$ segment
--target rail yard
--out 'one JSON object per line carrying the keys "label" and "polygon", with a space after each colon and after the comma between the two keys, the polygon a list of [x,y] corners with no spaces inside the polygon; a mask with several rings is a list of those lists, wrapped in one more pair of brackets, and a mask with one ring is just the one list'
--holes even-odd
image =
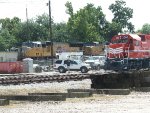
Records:
{"label": "rail yard", "polygon": [[[150,99],[149,92],[141,92],[133,90],[127,95],[119,94],[120,95],[104,94],[105,93],[93,94],[93,95],[89,97],[75,98],[68,98],[64,101],[38,101],[14,100],[10,100],[10,101],[9,105],[0,107],[0,112],[3,113],[21,113],[19,112],[26,113],[42,113],[40,112],[49,113],[64,113],[62,112],[71,113],[69,112],[78,113],[105,113],[103,112],[118,113],[122,112],[125,113],[148,113],[149,111],[149,103]],[[91,89],[91,80],[89,79],[85,79],[81,81],[74,81],[56,82],[48,83],[50,82],[42,83],[21,84],[19,85],[9,85],[3,86],[5,85],[0,85],[1,92],[0,93],[2,95],[28,95],[28,93],[44,94],[57,93],[66,93],[68,89],[81,89],[79,90]]]}
{"label": "rail yard", "polygon": [[[111,1],[110,6],[108,0],[107,2],[87,1],[73,3],[70,1],[63,0],[58,3],[51,0],[47,1],[49,2],[43,1],[9,1],[0,2],[4,9],[1,9],[2,13],[0,21],[0,113],[108,113],[149,113],[150,99],[150,24],[148,24],[147,20],[142,20],[145,15],[141,15],[142,19],[138,22],[138,17],[134,21],[129,19],[136,17],[144,11],[139,8],[141,12],[135,15],[133,9],[125,5],[129,5],[135,8],[135,7],[126,1],[120,0]],[[66,15],[60,12],[57,12],[57,9],[65,10]],[[20,8],[14,11],[10,9],[10,5],[14,7],[11,9]],[[19,13],[22,9],[26,9],[20,15]],[[21,15],[26,16],[26,20],[22,18]],[[35,18],[31,17],[38,12]],[[144,22],[147,22],[142,26],[140,25]],[[80,7],[78,11],[76,6]],[[61,9],[61,5],[65,6]],[[108,15],[107,16],[108,10],[110,10]],[[57,20],[58,17],[61,21]],[[58,13],[56,17],[54,15]],[[30,10],[32,8],[35,10]],[[46,10],[48,10],[48,15]]]}
{"label": "rail yard", "polygon": [[91,84],[91,88],[97,89],[112,88],[125,88],[144,87],[149,87],[150,83],[149,78],[149,70],[145,70],[135,71],[135,70],[128,72],[119,72],[100,70],[92,70],[87,73],[75,72],[61,73],[53,71],[53,72],[34,73],[30,73],[12,74],[1,74],[0,79],[0,85],[11,85],[28,84],[35,83],[58,82],[73,81],[77,81],[86,79],[90,79],[92,83]]}
{"label": "rail yard", "polygon": [[149,109],[149,90],[150,92],[148,77],[149,79],[149,70],[133,70],[129,72],[124,72],[106,71],[102,69],[100,70],[91,70],[87,73],[82,73],[79,71],[72,71],[64,73],[60,73],[56,71],[52,71],[39,73],[27,73],[5,74],[1,74],[0,79],[0,90],[1,88],[0,95],[1,106],[0,112],[5,113],[20,113],[20,112],[25,113],[42,113],[40,112],[49,113],[64,113],[62,112],[71,113],[69,112],[78,113],[105,113],[103,112],[118,113],[122,112],[125,113],[136,113],[138,112],[147,113]]}
{"label": "rail yard", "polygon": [[[135,100],[141,100],[137,97],[143,98],[143,103],[150,99],[147,95],[150,90],[150,69],[149,48],[148,50],[149,44],[140,39],[143,38],[148,41],[150,39],[150,35],[134,35],[130,34],[128,35],[122,35],[114,36],[110,44],[106,44],[105,51],[105,55],[97,58],[103,58],[104,62],[99,64],[100,63],[95,63],[100,61],[93,60],[92,62],[87,61],[87,64],[84,60],[78,59],[74,57],[62,55],[64,59],[58,59],[62,57],[59,56],[55,62],[52,61],[52,67],[48,64],[48,68],[51,68],[52,70],[45,70],[48,72],[43,72],[42,66],[33,63],[33,59],[29,58],[24,59],[21,61],[10,62],[6,61],[1,63],[1,70],[0,81],[0,86],[1,90],[0,97],[0,103],[2,107],[2,112],[7,113],[5,108],[10,107],[10,110],[15,110],[19,113],[21,109],[21,106],[25,106],[22,109],[28,108],[25,112],[29,113],[29,109],[28,106],[32,105],[34,108],[36,104],[40,105],[35,109],[31,108],[30,113],[37,111],[38,112],[69,112],[81,112],[85,113],[90,112],[131,112],[140,112],[143,110],[148,111],[143,107],[139,107],[141,104],[137,102],[135,106]],[[132,101],[136,109],[131,109]],[[41,110],[40,108],[45,105],[47,108]],[[126,102],[128,99],[127,104],[121,104],[122,102]],[[147,49],[143,51],[143,47],[147,47]],[[114,103],[118,105],[115,109]],[[35,52],[35,55],[41,56]],[[18,56],[14,54],[14,57]],[[0,59],[4,61],[4,58]],[[108,107],[111,109],[105,109]],[[39,46],[36,48],[40,49]],[[116,111],[119,109],[121,111]],[[105,104],[107,107],[104,107]],[[125,108],[121,107],[125,106]],[[58,71],[53,70],[55,69]]]}

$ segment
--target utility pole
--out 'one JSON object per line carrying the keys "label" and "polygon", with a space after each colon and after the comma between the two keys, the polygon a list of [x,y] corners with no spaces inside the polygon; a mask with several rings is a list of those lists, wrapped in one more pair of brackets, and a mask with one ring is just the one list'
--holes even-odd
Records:
{"label": "utility pole", "polygon": [[49,0],[49,4],[48,2],[49,8],[49,39],[51,42],[51,56],[52,68],[53,66],[53,56],[54,58],[53,53],[53,44],[52,31],[52,25],[51,12],[51,4],[50,0]]}
{"label": "utility pole", "polygon": [[27,38],[28,42],[30,37],[29,36],[29,24],[28,17],[28,13],[27,4],[26,6],[26,15],[27,27]]}

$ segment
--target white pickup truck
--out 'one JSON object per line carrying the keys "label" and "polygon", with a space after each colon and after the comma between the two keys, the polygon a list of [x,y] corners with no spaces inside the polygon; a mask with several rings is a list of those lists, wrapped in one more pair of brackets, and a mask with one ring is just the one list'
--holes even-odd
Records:
{"label": "white pickup truck", "polygon": [[104,56],[92,56],[88,57],[85,61],[85,63],[91,64],[90,65],[92,69],[97,69],[97,70],[101,69],[102,66],[104,66],[106,57]]}

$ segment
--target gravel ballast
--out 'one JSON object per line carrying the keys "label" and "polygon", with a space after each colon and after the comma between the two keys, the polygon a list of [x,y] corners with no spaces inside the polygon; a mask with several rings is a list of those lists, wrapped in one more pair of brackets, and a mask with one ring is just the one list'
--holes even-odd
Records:
{"label": "gravel ballast", "polygon": [[[0,113],[149,113],[150,99],[150,92],[132,92],[128,95],[116,95],[96,94],[92,95],[94,96],[83,98],[67,98],[66,101],[45,101],[39,102],[21,101],[10,101],[10,104],[6,106],[0,106]],[[66,93],[68,88],[69,89],[90,89],[91,81],[87,79],[88,80],[78,81],[71,81],[58,83],[56,82],[52,83],[28,84],[5,86],[0,86],[0,95],[5,95],[3,94],[12,95],[28,95],[28,93],[57,93],[61,92]]]}

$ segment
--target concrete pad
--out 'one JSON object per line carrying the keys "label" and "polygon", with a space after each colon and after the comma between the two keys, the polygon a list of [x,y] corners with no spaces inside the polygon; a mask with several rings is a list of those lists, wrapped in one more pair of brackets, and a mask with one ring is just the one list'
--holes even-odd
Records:
{"label": "concrete pad", "polygon": [[10,105],[9,104],[9,100],[7,99],[0,99],[0,106]]}
{"label": "concrete pad", "polygon": [[68,93],[70,94],[72,92],[89,92],[90,96],[92,96],[95,92],[96,94],[96,90],[94,89],[67,89]]}
{"label": "concrete pad", "polygon": [[130,94],[131,90],[130,92],[130,89],[97,89],[98,94],[104,94],[117,95],[126,95]]}
{"label": "concrete pad", "polygon": [[29,100],[32,101],[65,101],[66,99],[65,97],[64,99],[62,95],[29,95]]}
{"label": "concrete pad", "polygon": [[49,96],[54,95],[58,96],[56,95],[62,95],[63,98],[67,98],[68,97],[68,93],[28,93],[28,95],[48,95],[46,96],[50,95]]}
{"label": "concrete pad", "polygon": [[8,95],[6,96],[0,96],[0,98],[2,98],[10,100],[25,101],[64,101],[67,99],[61,95]]}
{"label": "concrete pad", "polygon": [[69,98],[81,98],[90,97],[90,92],[70,92],[69,95],[68,99]]}
{"label": "concrete pad", "polygon": [[150,87],[141,87],[133,89],[136,91],[145,92],[150,92]]}
{"label": "concrete pad", "polygon": [[118,95],[126,95],[130,94],[131,91],[128,89],[111,89],[107,90],[104,90],[105,94]]}

